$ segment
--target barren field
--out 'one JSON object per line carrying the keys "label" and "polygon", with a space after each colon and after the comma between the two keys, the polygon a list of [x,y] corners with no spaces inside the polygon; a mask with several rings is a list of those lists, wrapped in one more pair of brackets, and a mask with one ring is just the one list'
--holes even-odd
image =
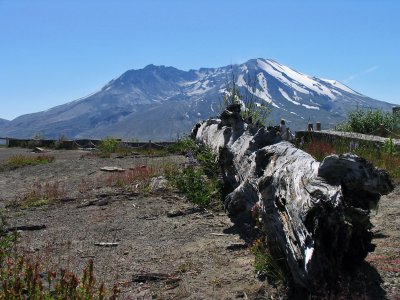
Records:
{"label": "barren field", "polygon": [[[0,173],[0,205],[6,217],[7,228],[20,228],[19,250],[40,260],[44,270],[67,268],[80,274],[89,259],[93,259],[97,281],[112,284],[116,282],[121,290],[120,299],[277,299],[286,297],[284,293],[257,279],[252,265],[254,258],[248,246],[252,239],[252,228],[248,225],[236,225],[221,211],[213,211],[198,208],[173,190],[156,187],[145,193],[110,185],[113,173],[101,171],[101,167],[120,167],[125,169],[137,167],[158,168],[168,162],[184,164],[186,158],[179,156],[155,157],[137,156],[102,158],[89,155],[84,151],[66,151],[61,150],[48,153],[55,156],[55,161],[49,164],[25,167]],[[367,257],[367,263],[359,271],[358,279],[368,277],[364,284],[355,285],[355,295],[364,295],[371,299],[383,298],[400,299],[400,187],[398,186],[392,194],[382,197],[378,211],[373,213],[376,250]],[[57,190],[60,200],[41,206],[17,206],[18,202],[38,186],[47,184]],[[0,148],[0,164],[13,154],[36,155],[25,149]]]}

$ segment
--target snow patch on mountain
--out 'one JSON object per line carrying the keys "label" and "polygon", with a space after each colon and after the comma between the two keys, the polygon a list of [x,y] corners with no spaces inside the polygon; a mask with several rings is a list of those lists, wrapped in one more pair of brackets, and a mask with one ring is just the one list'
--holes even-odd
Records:
{"label": "snow patch on mountain", "polygon": [[332,92],[330,89],[325,86],[322,85],[312,77],[309,76],[296,71],[286,66],[284,66],[274,61],[268,61],[268,63],[272,65],[275,69],[281,72],[282,76],[286,75],[288,77],[292,79],[296,82],[309,89],[321,95],[323,95],[327,96],[332,99],[335,99],[336,97]]}
{"label": "snow patch on mountain", "polygon": [[312,109],[319,110],[319,107],[307,105],[308,104],[300,104],[303,106],[309,109]]}
{"label": "snow patch on mountain", "polygon": [[305,94],[309,94],[309,91],[308,91],[302,87],[290,80],[281,72],[280,72],[273,67],[273,66],[268,63],[270,61],[264,61],[258,58],[257,62],[259,67],[266,72],[280,81],[284,84],[291,88],[295,89],[299,92]]}
{"label": "snow patch on mountain", "polygon": [[291,99],[287,93],[281,88],[278,88],[279,92],[281,93],[283,97],[292,103],[296,105],[300,105],[300,103]]}
{"label": "snow patch on mountain", "polygon": [[262,78],[261,79],[261,84],[262,88],[261,90],[253,87],[250,87],[246,81],[244,80],[244,76],[245,75],[241,74],[238,76],[237,85],[246,88],[247,91],[253,95],[267,102],[268,103],[273,104],[273,101],[271,96],[268,92],[267,84],[264,77],[262,73],[260,73],[263,76],[257,76]]}
{"label": "snow patch on mountain", "polygon": [[[321,78],[320,80],[321,80],[330,84],[335,87],[352,94],[357,95],[363,95],[361,94],[356,92],[345,85],[335,80],[325,79]],[[336,90],[334,90],[334,92],[339,93],[341,93]]]}

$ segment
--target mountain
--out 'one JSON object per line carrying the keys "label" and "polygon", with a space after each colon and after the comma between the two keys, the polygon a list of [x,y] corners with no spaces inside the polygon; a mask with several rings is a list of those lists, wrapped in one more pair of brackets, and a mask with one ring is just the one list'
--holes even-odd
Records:
{"label": "mountain", "polygon": [[0,118],[0,131],[1,133],[1,129],[5,127],[10,121],[5,119]]}
{"label": "mountain", "polygon": [[10,122],[9,120],[4,119],[0,118],[0,126],[3,126]]}
{"label": "mountain", "polygon": [[40,112],[21,116],[0,127],[0,135],[24,138],[29,138],[40,132],[47,138],[57,138],[62,134],[70,138],[100,138],[110,136],[128,139],[150,140],[174,140],[178,136],[189,132],[195,122],[219,114],[223,96],[226,91],[227,84],[233,77],[242,93],[253,94],[259,104],[268,103],[272,108],[270,123],[277,124],[282,117],[292,129],[304,129],[309,121],[322,123],[323,128],[328,128],[344,119],[348,110],[358,107],[380,108],[384,110],[391,110],[392,104],[372,99],[357,92],[337,81],[313,77],[300,73],[273,60],[253,59],[242,64],[217,68],[202,68],[198,70],[184,71],[171,67],[149,65],[142,69],[127,71],[117,78],[112,80],[100,90],[86,97]]}

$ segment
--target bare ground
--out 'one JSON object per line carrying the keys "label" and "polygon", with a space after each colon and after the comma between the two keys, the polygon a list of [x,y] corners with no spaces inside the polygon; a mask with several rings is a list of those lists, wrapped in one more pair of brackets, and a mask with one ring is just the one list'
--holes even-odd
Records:
{"label": "bare ground", "polygon": [[[274,299],[285,298],[284,291],[280,291],[257,279],[252,265],[254,258],[248,248],[252,230],[248,225],[235,225],[224,213],[200,209],[173,191],[156,191],[147,195],[116,187],[107,186],[107,179],[111,174],[100,171],[103,166],[118,166],[124,168],[144,165],[158,167],[167,162],[184,163],[185,159],[179,156],[161,157],[143,157],[105,158],[89,157],[85,151],[60,151],[51,152],[57,159],[51,164],[28,167],[0,173],[0,205],[5,211],[9,227],[32,225],[46,225],[42,230],[20,231],[19,249],[41,261],[44,270],[66,268],[80,273],[90,258],[94,260],[96,277],[99,282],[117,283],[121,290],[121,299]],[[363,288],[355,293],[353,299],[363,294],[370,299],[384,298],[397,299],[400,294],[400,186],[393,193],[381,199],[379,210],[373,216],[376,250],[367,257],[367,263],[360,269],[358,278],[368,277],[367,284],[354,286]],[[58,182],[62,191],[62,200],[45,206],[25,208],[6,206],[17,202],[33,189],[33,185]],[[14,149],[0,148],[0,163],[12,154],[37,155],[29,153],[27,149]],[[170,276],[157,281],[144,279],[138,275],[151,273]]]}

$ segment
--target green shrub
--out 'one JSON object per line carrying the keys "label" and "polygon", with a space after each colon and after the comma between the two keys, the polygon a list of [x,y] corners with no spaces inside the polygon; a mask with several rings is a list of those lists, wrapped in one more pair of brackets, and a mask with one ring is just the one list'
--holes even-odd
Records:
{"label": "green shrub", "polygon": [[389,112],[383,112],[382,110],[362,109],[358,108],[358,109],[348,112],[346,121],[338,125],[336,129],[340,131],[354,132],[358,133],[379,135],[380,126],[382,123],[387,130],[394,131],[398,125],[399,119],[397,116]]}
{"label": "green shrub", "polygon": [[201,169],[195,169],[192,165],[181,170],[177,170],[171,173],[167,173],[167,178],[172,184],[176,188],[188,198],[192,202],[202,206],[207,206],[210,204],[212,195],[216,192],[217,188],[216,181],[212,180],[208,180],[207,177]]}
{"label": "green shrub", "polygon": [[388,138],[384,143],[383,148],[383,152],[390,155],[394,155],[398,153],[396,153],[396,148],[392,138]]}
{"label": "green shrub", "polygon": [[200,148],[195,155],[195,157],[201,166],[205,174],[210,177],[215,178],[217,177],[220,172],[220,167],[216,155],[210,147],[206,146],[201,146]]}
{"label": "green shrub", "polygon": [[223,185],[222,181],[217,177],[220,173],[220,168],[216,156],[210,147],[203,145],[197,145],[193,139],[187,137],[168,147],[169,153],[186,154],[190,152],[199,164],[197,165],[190,165],[182,169],[178,169],[177,166],[168,165],[164,166],[164,171],[168,181],[191,201],[199,205],[211,207],[214,209],[219,210],[222,206],[220,199]]}
{"label": "green shrub", "polygon": [[119,142],[117,139],[110,137],[107,138],[102,140],[99,146],[99,150],[103,153],[108,153],[106,154],[114,153],[116,152]]}

